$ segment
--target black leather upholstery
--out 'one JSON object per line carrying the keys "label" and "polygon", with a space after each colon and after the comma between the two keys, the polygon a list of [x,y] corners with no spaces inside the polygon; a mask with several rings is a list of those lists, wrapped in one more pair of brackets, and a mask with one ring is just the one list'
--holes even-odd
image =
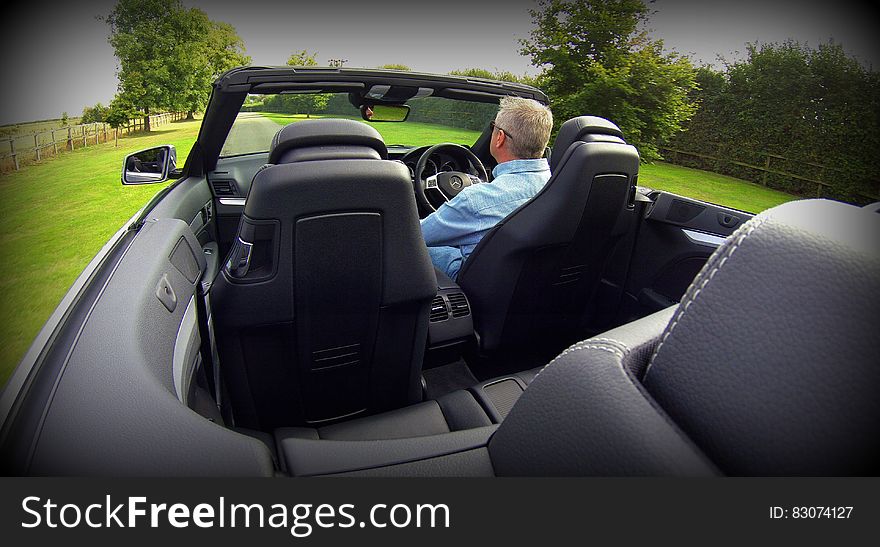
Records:
{"label": "black leather upholstery", "polygon": [[326,147],[344,150],[353,151],[357,154],[363,154],[363,148],[374,150],[381,159],[387,159],[387,148],[380,134],[373,128],[367,125],[353,120],[339,119],[316,119],[305,120],[286,126],[277,132],[271,143],[268,163],[272,164],[289,163],[284,157],[289,151]]}
{"label": "black leather upholstery", "polygon": [[448,394],[436,400],[425,401],[417,404],[375,415],[317,428],[297,427],[288,427],[276,429],[275,436],[279,443],[284,439],[291,438],[357,441],[364,440],[377,440],[426,436],[492,425],[489,418],[470,393],[460,390]]}
{"label": "black leather upholstery", "polygon": [[[398,441],[373,441],[368,445],[318,445],[287,442],[286,453],[307,474],[341,472],[351,474],[461,475],[486,473],[485,448],[495,475],[659,475],[670,476],[753,475],[876,475],[880,469],[880,374],[875,345],[880,306],[880,215],[871,211],[822,199],[788,203],[760,214],[739,228],[713,255],[678,305],[572,346],[540,371],[491,438],[436,436]],[[336,462],[314,460],[338,447],[343,450]]]}
{"label": "black leather upholstery", "polygon": [[569,348],[544,368],[536,377],[514,407],[488,445],[497,475],[556,476],[655,476],[708,476],[717,473],[713,465],[665,413],[644,392],[631,370],[638,357],[646,359],[659,340],[662,328],[671,314],[668,310],[642,320],[622,331],[581,342]]}
{"label": "black leather upholstery", "polygon": [[622,132],[615,124],[606,119],[594,116],[581,116],[567,121],[561,126],[551,151],[549,164],[552,172],[555,172],[565,153],[575,142],[611,142],[624,143]]}
{"label": "black leather upholstery", "polygon": [[497,426],[487,426],[467,430],[413,438],[356,441],[314,440],[290,437],[279,441],[279,456],[283,459],[286,471],[293,476],[344,474],[358,474],[400,476],[492,476],[492,465],[485,445]]}
{"label": "black leather upholstery", "polygon": [[765,212],[744,225],[719,248],[695,280],[663,332],[659,327],[669,316],[646,323],[647,330],[624,327],[572,347],[537,376],[490,442],[490,452],[497,474],[699,474],[717,472],[734,475],[875,475],[880,468],[880,407],[876,395],[880,380],[875,344],[880,305],[880,216],[840,203],[818,200],[789,203]]}
{"label": "black leather upholstery", "polygon": [[624,210],[638,172],[639,156],[635,148],[624,143],[616,126],[604,119],[586,116],[568,120],[561,128],[552,153],[553,174],[541,192],[489,231],[463,265],[457,280],[470,300],[481,348],[487,352],[553,338],[573,340],[608,258],[621,233],[614,232],[618,217]]}
{"label": "black leather upholstery", "polygon": [[427,332],[427,315],[437,287],[432,266],[422,239],[409,172],[401,163],[372,158],[387,156],[380,135],[369,126],[350,120],[309,120],[289,125],[277,134],[269,158],[283,163],[263,168],[254,178],[239,229],[239,240],[211,292],[221,360],[239,426],[268,430],[283,426],[313,423],[396,408],[421,401],[420,371]]}
{"label": "black leather upholstery", "polygon": [[880,364],[877,347],[880,306],[880,215],[836,202],[818,200],[786,204],[760,215],[740,229],[715,253],[685,295],[645,375],[644,386],[673,419],[725,473],[736,475],[843,475],[876,474],[880,469]]}

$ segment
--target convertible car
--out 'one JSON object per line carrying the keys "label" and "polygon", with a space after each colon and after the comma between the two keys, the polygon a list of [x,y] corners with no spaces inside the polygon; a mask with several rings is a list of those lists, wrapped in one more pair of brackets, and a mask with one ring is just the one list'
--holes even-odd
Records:
{"label": "convertible car", "polygon": [[172,146],[153,148],[125,158],[122,183],[141,184],[174,179],[103,248],[77,280],[20,364],[0,398],[0,451],[5,475],[214,476],[562,476],[876,475],[880,461],[880,368],[876,348],[880,307],[880,217],[877,206],[861,208],[827,200],[795,201],[756,215],[644,187],[638,181],[640,156],[613,121],[587,115],[564,121],[547,153],[553,176],[540,193],[488,232],[453,280],[432,268],[418,222],[470,184],[492,184],[488,140],[500,97],[514,95],[548,103],[546,94],[530,86],[475,78],[368,69],[247,67],[229,71],[216,81],[197,140],[180,170]]}

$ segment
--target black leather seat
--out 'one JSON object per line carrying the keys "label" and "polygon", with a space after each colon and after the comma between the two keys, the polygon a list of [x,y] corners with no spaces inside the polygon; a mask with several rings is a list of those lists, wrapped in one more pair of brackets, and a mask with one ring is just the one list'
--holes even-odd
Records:
{"label": "black leather seat", "polygon": [[278,444],[288,472],[301,476],[326,474],[449,476],[472,475],[611,475],[697,476],[876,475],[880,470],[880,375],[876,347],[880,302],[880,214],[824,199],[788,203],[759,214],[721,244],[687,291],[681,304],[574,345],[540,371],[501,424],[423,437],[378,441],[333,441],[284,438]]}
{"label": "black leather seat", "polygon": [[543,189],[531,200],[516,210],[485,235],[464,264],[458,276],[458,282],[467,295],[473,309],[475,327],[481,348],[486,351],[522,346],[552,338],[570,342],[574,340],[588,304],[599,282],[605,264],[622,232],[616,231],[617,221],[634,189],[639,166],[639,155],[635,148],[625,143],[618,127],[604,118],[584,116],[566,121],[561,127],[554,145],[550,162],[552,176]]}
{"label": "black leather seat", "polygon": [[436,280],[420,231],[411,181],[405,165],[387,160],[386,146],[374,128],[351,120],[322,119],[294,123],[280,130],[273,140],[268,163],[254,178],[239,228],[238,239],[223,270],[210,291],[221,364],[231,396],[237,426],[267,431],[286,425],[322,424],[346,417],[371,414],[422,401],[421,370],[431,298],[436,294]]}

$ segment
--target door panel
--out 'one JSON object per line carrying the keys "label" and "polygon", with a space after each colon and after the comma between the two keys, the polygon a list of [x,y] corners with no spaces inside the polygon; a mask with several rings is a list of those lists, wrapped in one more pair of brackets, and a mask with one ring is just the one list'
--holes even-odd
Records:
{"label": "door panel", "polygon": [[57,339],[55,344],[64,344],[60,370],[53,371],[53,391],[50,399],[25,398],[22,406],[41,405],[29,413],[42,416],[29,429],[15,428],[5,440],[4,452],[10,455],[3,465],[14,474],[131,476],[143,474],[160,475],[266,475],[272,472],[271,456],[260,442],[235,433],[191,410],[195,404],[193,391],[201,366],[199,326],[204,320],[197,308],[198,286],[207,265],[201,258],[202,248],[186,224],[178,219],[147,220],[114,265],[85,314],[74,339]]}
{"label": "door panel", "polygon": [[751,218],[752,214],[665,192],[652,192],[653,203],[642,220],[630,268],[621,310],[621,322],[632,320],[649,314],[680,301],[686,289],[716,248],[737,228]]}

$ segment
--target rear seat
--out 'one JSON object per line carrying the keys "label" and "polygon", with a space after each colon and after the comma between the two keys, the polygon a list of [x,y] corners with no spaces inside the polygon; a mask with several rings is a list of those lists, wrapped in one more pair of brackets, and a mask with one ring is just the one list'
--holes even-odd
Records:
{"label": "rear seat", "polygon": [[318,440],[382,440],[426,436],[491,425],[492,421],[470,392],[462,389],[437,398],[383,413],[316,428],[304,427],[290,427],[280,428],[275,431],[275,437],[278,442],[286,438],[296,438]]}
{"label": "rear seat", "polygon": [[484,381],[466,390],[458,390],[428,401],[379,414],[320,427],[286,427],[275,430],[274,435],[236,427],[237,432],[258,438],[269,447],[275,460],[284,469],[284,458],[276,457],[285,439],[356,441],[387,440],[422,437],[472,429],[499,424],[506,416],[526,387],[541,368],[537,368]]}

